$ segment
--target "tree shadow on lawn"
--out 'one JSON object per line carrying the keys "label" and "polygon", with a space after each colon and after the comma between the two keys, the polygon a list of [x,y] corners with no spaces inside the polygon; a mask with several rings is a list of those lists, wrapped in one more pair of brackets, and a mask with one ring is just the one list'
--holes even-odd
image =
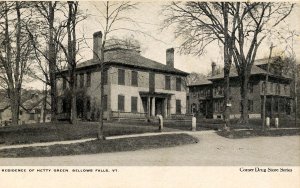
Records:
{"label": "tree shadow on lawn", "polygon": [[60,144],[48,146],[30,147],[18,148],[6,149],[0,150],[0,157],[36,157],[57,156],[74,155],[89,154],[104,153],[113,152],[132,151],[144,149],[148,149],[168,147],[178,146],[181,145],[198,143],[198,139],[189,135],[185,134],[170,134],[166,135],[162,135],[150,136],[138,137],[126,138],[107,140],[96,140],[79,143],[67,144]]}
{"label": "tree shadow on lawn", "polygon": [[[63,123],[55,123],[39,124],[23,125],[6,127],[0,128],[0,144],[10,145],[15,144],[23,144],[43,142],[74,140],[89,138],[96,138],[98,125],[96,122],[80,122],[79,124],[75,125]],[[150,126],[129,125],[117,123],[104,123],[104,134],[106,137],[111,136],[125,135],[134,134],[154,132],[158,132],[158,126]]]}

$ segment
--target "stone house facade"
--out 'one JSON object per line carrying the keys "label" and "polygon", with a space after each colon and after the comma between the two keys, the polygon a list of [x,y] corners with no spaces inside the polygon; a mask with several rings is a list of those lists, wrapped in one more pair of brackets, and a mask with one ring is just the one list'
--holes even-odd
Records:
{"label": "stone house facade", "polygon": [[[287,115],[291,114],[292,108],[291,81],[293,80],[281,70],[284,68],[275,64],[282,59],[273,58],[270,67],[269,79],[268,83],[265,83],[267,72],[267,59],[261,59],[256,61],[252,68],[248,86],[248,104],[249,118],[261,118],[263,103],[264,88],[265,89],[267,98],[266,103],[266,115],[269,117],[276,117],[282,115]],[[200,117],[211,118],[223,118],[224,81],[224,77],[223,73],[214,75],[215,64],[213,62],[212,67],[212,76],[206,80],[202,80],[197,83],[189,85],[189,98],[190,112],[195,114]],[[230,75],[230,114],[231,112],[230,118],[239,118],[241,110],[241,100],[239,80],[236,70],[232,69]]]}
{"label": "stone house facade", "polygon": [[[104,69],[104,94],[103,98],[104,118],[108,119],[115,118],[149,118],[154,117],[159,114],[167,118],[171,118],[172,116],[186,113],[186,90],[185,79],[188,73],[182,71],[174,68],[174,48],[166,50],[166,65],[160,63],[141,56],[139,51],[120,48],[113,48],[105,50]],[[87,119],[95,119],[99,116],[100,100],[100,65],[95,56],[92,59],[77,65],[76,71],[77,77],[76,81],[77,89],[77,110],[78,118]],[[57,75],[58,105],[58,113],[67,118],[70,111],[70,102],[68,96],[68,85],[66,80],[61,76]],[[98,32],[94,34],[94,52],[100,50],[102,34]],[[67,72],[62,71],[63,74],[67,75]]]}

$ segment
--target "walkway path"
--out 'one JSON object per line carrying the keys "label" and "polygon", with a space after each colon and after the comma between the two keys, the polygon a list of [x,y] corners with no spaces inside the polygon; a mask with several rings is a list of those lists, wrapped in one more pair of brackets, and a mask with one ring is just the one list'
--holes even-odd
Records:
{"label": "walkway path", "polygon": [[173,147],[142,150],[124,152],[104,153],[84,155],[44,157],[22,158],[0,158],[0,165],[5,166],[64,166],[151,166],[233,166],[277,166],[281,167],[290,165],[295,166],[300,166],[300,136],[263,137],[259,137],[239,139],[230,139],[222,137],[212,132],[201,131],[199,132],[188,132],[199,139],[199,143]]}
{"label": "walkway path", "polygon": [[[87,139],[74,140],[62,141],[47,142],[39,143],[26,144],[10,145],[0,146],[0,150],[4,149],[19,148],[28,147],[47,146],[61,144],[68,144],[79,143],[94,140],[97,138],[89,138]],[[146,136],[164,135],[167,134],[176,134],[185,133],[193,135],[194,134],[202,134],[214,132],[216,131],[203,131],[196,133],[198,132],[184,131],[177,131],[175,132],[168,132],[150,133],[134,134],[126,135],[114,136],[106,137],[107,140],[123,138],[137,137]]]}

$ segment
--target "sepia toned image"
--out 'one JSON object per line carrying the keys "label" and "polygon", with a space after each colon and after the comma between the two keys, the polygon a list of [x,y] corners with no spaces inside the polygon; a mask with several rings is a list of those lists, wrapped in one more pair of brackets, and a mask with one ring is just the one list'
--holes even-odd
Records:
{"label": "sepia toned image", "polygon": [[292,171],[291,166],[300,166],[300,65],[299,61],[300,45],[300,4],[296,2],[216,2],[190,1],[182,2],[160,1],[146,2],[128,1],[0,1],[0,166],[191,166],[242,166],[239,172],[264,171],[265,167],[246,167],[250,166],[274,166],[271,170],[287,173]]}

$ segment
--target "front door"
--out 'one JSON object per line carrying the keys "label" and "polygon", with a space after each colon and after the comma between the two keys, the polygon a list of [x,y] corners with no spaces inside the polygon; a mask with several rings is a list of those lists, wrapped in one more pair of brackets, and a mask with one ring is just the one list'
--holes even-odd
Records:
{"label": "front door", "polygon": [[163,106],[164,102],[163,98],[156,98],[155,105],[155,109],[156,115],[162,115],[164,118],[164,109],[163,111],[164,104]]}

